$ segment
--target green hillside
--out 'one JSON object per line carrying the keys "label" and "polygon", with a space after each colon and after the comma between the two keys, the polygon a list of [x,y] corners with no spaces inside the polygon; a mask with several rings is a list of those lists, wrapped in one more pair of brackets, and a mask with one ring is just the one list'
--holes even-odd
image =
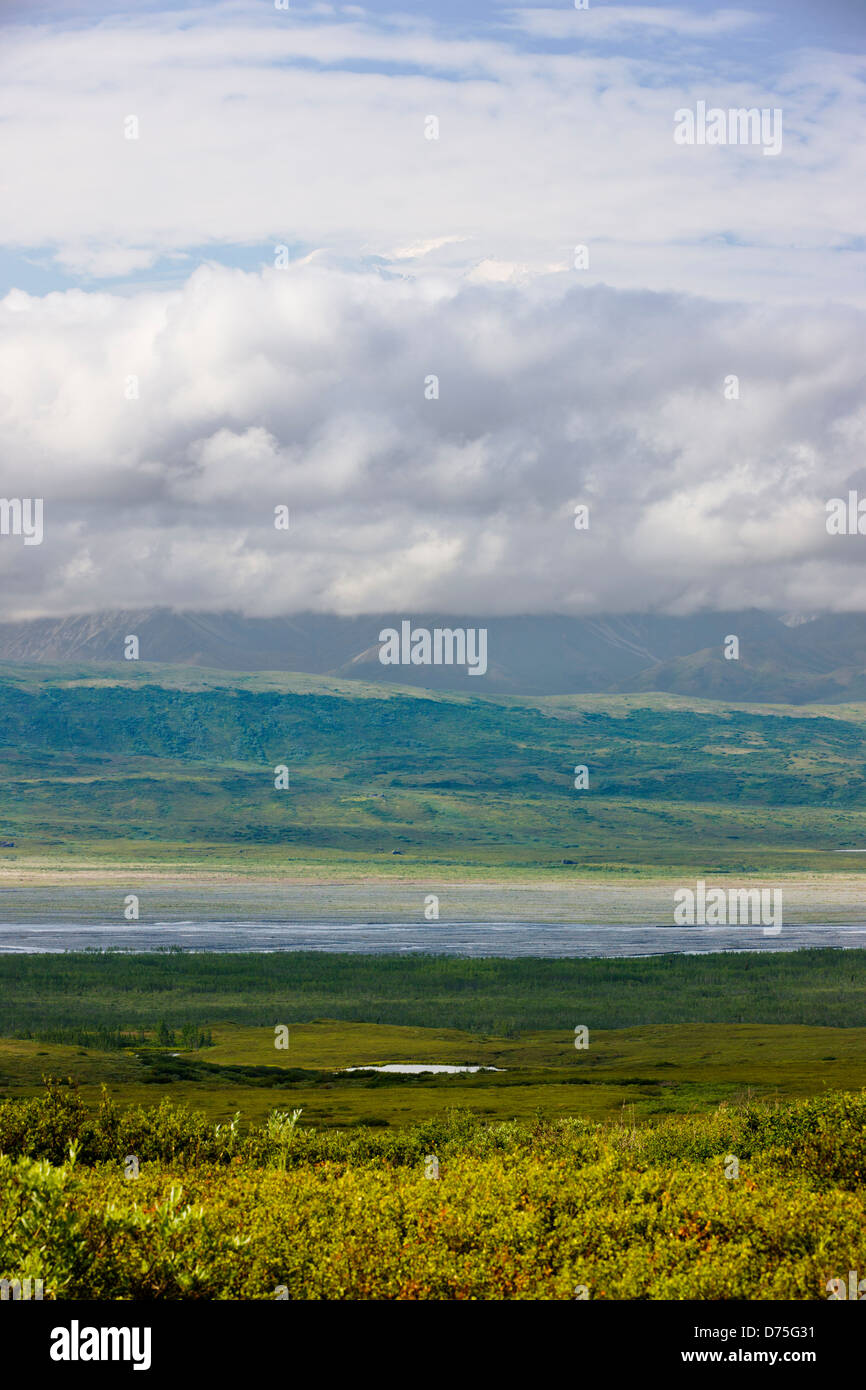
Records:
{"label": "green hillside", "polygon": [[[837,853],[866,843],[866,707],[737,706],[668,696],[476,697],[273,674],[242,676],[178,668],[6,667],[0,676],[0,837],[14,844],[0,851],[4,859],[23,853],[129,852],[130,845],[193,854],[249,848],[268,856],[349,855],[381,864],[396,851],[411,863],[532,867],[632,867],[760,870],[860,868],[860,856]],[[274,771],[279,764],[289,769],[289,789],[275,790]],[[589,788],[574,789],[575,766],[589,768]]]}

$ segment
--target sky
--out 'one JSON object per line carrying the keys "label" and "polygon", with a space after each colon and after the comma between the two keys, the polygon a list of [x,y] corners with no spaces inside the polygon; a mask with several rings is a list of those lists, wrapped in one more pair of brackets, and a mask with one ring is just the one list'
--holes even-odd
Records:
{"label": "sky", "polygon": [[[0,2],[0,496],[44,499],[42,543],[0,534],[0,570],[6,619],[160,605],[272,615],[310,609],[334,612],[587,613],[759,606],[789,613],[866,609],[865,538],[827,534],[826,501],[866,486],[864,450],[866,5],[863,0],[738,4],[490,4],[476,0],[420,6],[241,3],[110,5]],[[681,143],[684,119],[738,107],[766,113],[751,143]],[[288,530],[274,527],[276,507],[289,507]],[[575,529],[575,507],[588,507],[588,528]]]}

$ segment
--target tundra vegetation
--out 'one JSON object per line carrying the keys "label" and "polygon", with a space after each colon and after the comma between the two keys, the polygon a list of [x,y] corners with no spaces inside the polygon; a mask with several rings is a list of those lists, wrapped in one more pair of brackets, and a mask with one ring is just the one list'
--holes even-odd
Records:
{"label": "tundra vegetation", "polygon": [[[0,869],[32,857],[78,868],[84,860],[109,864],[148,861],[243,870],[414,871],[575,874],[862,871],[863,856],[841,852],[866,845],[866,709],[863,705],[749,706],[662,695],[514,697],[417,691],[299,676],[222,674],[177,668],[22,667],[9,663],[0,670],[0,741],[5,769],[0,794]],[[274,791],[274,767],[289,768],[289,789]],[[589,789],[575,792],[573,768],[588,767]]]}
{"label": "tundra vegetation", "polygon": [[[489,1119],[580,1116],[599,1120],[616,1116],[626,1104],[639,1122],[677,1113],[702,1113],[746,1098],[795,1099],[864,1085],[866,953],[855,949],[618,959],[518,960],[310,953],[251,954],[91,952],[0,957],[0,1097],[22,1098],[39,1093],[45,1073],[72,1075],[83,1103],[95,1108],[103,1082],[120,1105],[151,1104],[166,1094],[224,1123],[237,1111],[262,1124],[270,1111],[303,1108],[306,1123],[317,1127],[402,1126],[459,1107]],[[394,1075],[345,1069],[403,1061],[498,1068],[469,1075]],[[589,1047],[576,1050],[574,1028],[589,1029]],[[288,1048],[278,1047],[276,1030],[287,1031]]]}
{"label": "tundra vegetation", "polygon": [[[106,1095],[94,1116],[69,1087],[50,1080],[43,1096],[0,1104],[0,1267],[9,1278],[42,1278],[45,1299],[196,1299],[799,1299],[827,1299],[828,1283],[866,1265],[866,1093],[834,1093],[803,1102],[722,1107],[703,1117],[675,1117],[638,1129],[627,1120],[598,1123],[579,1117],[487,1123],[460,1110],[398,1130],[321,1131],[303,1125],[303,1116],[280,1111],[260,1127],[213,1123],[173,1102],[120,1112]],[[131,1153],[138,1156],[137,1176],[128,1177]]]}
{"label": "tundra vegetation", "polygon": [[[621,960],[465,960],[438,956],[87,954],[0,957],[0,1278],[41,1279],[48,1298],[385,1298],[633,1298],[826,1298],[827,1282],[866,1267],[863,1183],[866,954],[861,951],[815,950]],[[711,876],[862,873],[866,838],[866,707],[745,707],[663,696],[510,698],[353,686],[310,677],[226,676],[204,672],[5,668],[1,674],[0,872],[6,885],[43,875],[57,912],[73,921],[94,865],[121,902],[138,887],[128,869],[324,879],[350,873],[418,882],[418,911],[430,878],[574,881],[672,874],[680,884]],[[406,1076],[345,1069],[401,1061],[495,1066],[492,1072]],[[6,920],[31,908],[11,892]],[[273,769],[290,770],[288,790],[275,788]],[[588,786],[574,789],[574,766],[588,768]],[[275,1028],[289,1029],[288,1049],[274,1048]],[[588,1028],[588,1048],[574,1048],[576,1026]]]}

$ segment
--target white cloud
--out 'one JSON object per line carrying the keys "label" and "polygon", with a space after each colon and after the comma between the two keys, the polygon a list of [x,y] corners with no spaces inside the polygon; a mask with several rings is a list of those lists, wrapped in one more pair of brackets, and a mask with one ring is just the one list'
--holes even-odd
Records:
{"label": "white cloud", "polygon": [[[40,547],[0,538],[0,572],[7,616],[164,604],[268,614],[311,608],[349,612],[406,607],[493,613],[766,606],[793,610],[866,606],[860,541],[826,536],[823,502],[866,479],[861,381],[863,313],[851,310],[758,309],[590,286],[556,275],[523,283],[446,283],[341,271],[314,263],[260,274],[203,267],[174,293],[10,295],[0,304],[0,437],[4,495],[45,497],[45,540]],[[590,531],[575,532],[571,517],[578,501],[591,508]],[[290,505],[291,530],[274,530],[273,508]],[[740,376],[740,400],[724,400],[724,379]],[[440,399],[425,400],[424,379],[439,375]],[[125,399],[127,376],[139,377],[139,399]]]}
{"label": "white cloud", "polygon": [[149,269],[159,257],[157,250],[122,246],[80,246],[64,244],[56,251],[56,261],[66,271],[80,276],[98,278],[119,278],[140,270]]}
{"label": "white cloud", "polygon": [[[374,255],[414,273],[467,274],[475,267],[513,267],[528,275],[571,260],[577,242],[590,246],[589,281],[778,302],[862,296],[864,212],[851,193],[864,180],[864,95],[857,58],[806,52],[778,59],[772,84],[731,78],[718,37],[742,32],[754,14],[734,7],[703,15],[672,7],[597,6],[587,11],[521,11],[523,25],[592,25],[614,36],[623,23],[666,40],[641,47],[571,45],[553,53],[526,47],[526,32],[492,27],[486,37],[455,37],[427,16],[377,17],[326,9],[318,19],[256,3],[112,17],[97,25],[11,27],[0,51],[0,118],[4,127],[0,245],[49,251],[61,267],[83,276],[120,276],[201,247],[260,247],[262,264],[272,262],[274,243],[316,248],[345,260]],[[781,106],[784,114],[784,151],[766,160],[758,147],[677,147],[673,141],[673,114],[700,99],[726,107]],[[427,115],[440,118],[439,140],[424,138]],[[123,138],[128,115],[139,119],[139,139]],[[689,38],[688,63],[674,34]]]}
{"label": "white cloud", "polygon": [[443,236],[418,242],[410,246],[397,248],[391,251],[388,259],[400,261],[407,260],[418,260],[445,246],[462,243],[466,238],[455,236]]}
{"label": "white cloud", "polygon": [[[866,477],[866,413],[859,401],[864,319],[862,206],[864,94],[858,57],[807,51],[778,55],[763,87],[727,59],[757,21],[754,11],[617,5],[516,11],[473,36],[421,15],[375,16],[354,5],[282,12],[242,0],[180,12],[132,12],[95,23],[11,25],[1,50],[0,245],[80,277],[84,287],[34,298],[15,289],[0,303],[0,450],[3,494],[45,497],[45,542],[37,547],[0,537],[0,573],[8,616],[162,604],[268,614],[299,610],[602,611],[640,609],[866,607],[860,543],[826,536],[823,502]],[[771,161],[756,147],[675,146],[673,112],[700,99],[724,107],[782,107],[784,152]],[[162,258],[192,267],[207,258],[177,289],[158,289]],[[244,248],[257,273],[206,263]],[[94,280],[140,275],[122,294],[93,290]],[[573,530],[576,503],[591,505],[590,532]],[[274,530],[273,508],[290,505],[291,532]],[[739,375],[740,401],[724,401],[724,378]],[[279,245],[291,247],[291,268],[271,269]],[[424,400],[424,380],[439,376],[440,399]],[[588,246],[589,268],[574,269],[575,246]],[[439,117],[439,140],[424,138],[429,114]],[[123,138],[128,116],[138,119],[138,139]]]}
{"label": "white cloud", "polygon": [[681,6],[676,7],[625,5],[592,5],[580,10],[572,6],[560,8],[516,9],[510,12],[515,26],[534,36],[559,39],[572,38],[609,38],[649,30],[665,31],[671,37],[712,37],[741,31],[761,23],[761,18],[752,11],[740,9],[724,9],[704,14],[694,13]]}

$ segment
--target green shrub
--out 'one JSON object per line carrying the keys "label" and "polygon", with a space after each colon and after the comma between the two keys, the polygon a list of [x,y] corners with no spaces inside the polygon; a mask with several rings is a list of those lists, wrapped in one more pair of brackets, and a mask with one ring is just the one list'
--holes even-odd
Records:
{"label": "green shrub", "polygon": [[[866,1267],[866,1189],[861,1179],[866,1095],[832,1095],[792,1105],[720,1111],[706,1118],[670,1119],[647,1129],[570,1119],[488,1124],[463,1111],[400,1130],[320,1131],[298,1127],[299,1113],[274,1112],[266,1124],[242,1134],[237,1118],[223,1126],[170,1102],[120,1113],[107,1095],[90,1119],[72,1089],[52,1080],[38,1100],[6,1102],[0,1114],[0,1277],[43,1279],[46,1298],[273,1298],[280,1287],[295,1299],[566,1299],[582,1284],[596,1299],[813,1299],[826,1297],[827,1280]],[[127,1152],[140,1157],[139,1176],[127,1176],[122,1161]],[[741,1160],[738,1180],[725,1175],[729,1152]],[[428,1156],[438,1159],[438,1178],[431,1175]],[[72,1133],[72,1152],[59,1152]]]}
{"label": "green shrub", "polygon": [[45,1158],[56,1164],[63,1162],[72,1143],[80,1143],[93,1126],[88,1111],[70,1081],[65,1082],[59,1078],[46,1077],[44,1096],[0,1102],[0,1153]]}
{"label": "green shrub", "polygon": [[767,1108],[749,1107],[743,1120],[744,1148],[753,1153],[762,1152],[772,1156],[774,1166],[780,1171],[806,1174],[816,1187],[836,1186],[849,1189],[862,1187],[866,1181],[866,1091],[857,1095],[849,1093],[831,1094],[806,1100],[798,1104]]}

